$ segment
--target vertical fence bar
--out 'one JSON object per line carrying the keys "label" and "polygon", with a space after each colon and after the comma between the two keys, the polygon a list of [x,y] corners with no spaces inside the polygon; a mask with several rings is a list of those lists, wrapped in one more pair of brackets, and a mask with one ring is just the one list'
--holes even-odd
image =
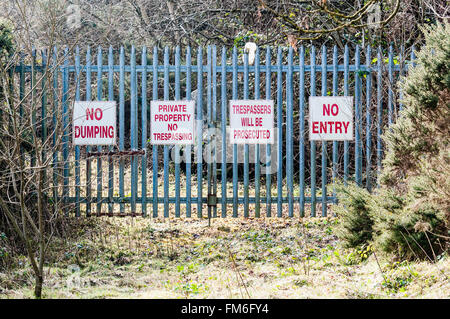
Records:
{"label": "vertical fence bar", "polygon": [[[238,152],[237,144],[233,144],[233,217],[238,217],[238,174],[237,155],[238,157],[237,150]],[[237,99],[237,92],[238,86],[237,79],[238,81],[237,66],[237,49],[235,45],[233,49],[232,66],[233,71],[232,78],[232,99],[235,100]]]}
{"label": "vertical fence bar", "polygon": [[355,54],[355,74],[354,72],[355,80],[355,129],[356,127],[355,134],[355,180],[357,185],[361,185],[362,181],[361,170],[362,172],[362,150],[361,135],[362,127],[360,101],[361,96],[360,95],[361,80],[360,77],[360,50],[359,45],[356,45]]}
{"label": "vertical fence bar", "polygon": [[[413,45],[411,48],[411,61],[410,65],[413,67],[415,67],[416,63],[415,64],[416,57],[415,52],[415,48]],[[408,70],[409,72],[409,69]]]}
{"label": "vertical fence bar", "polygon": [[391,44],[389,48],[388,59],[388,78],[389,82],[388,93],[388,122],[389,128],[393,122],[394,105],[393,102],[393,88],[392,90],[393,84],[393,45]]}
{"label": "vertical fence bar", "polygon": [[[260,163],[260,144],[256,144],[255,147],[255,217],[260,217],[260,170],[261,172]],[[257,48],[255,58],[255,74],[254,72],[255,78],[255,100],[260,99],[260,51],[258,46]]]}
{"label": "vertical fence bar", "polygon": [[[211,88],[212,81],[211,66],[211,46],[208,46],[207,49],[207,92],[207,122],[206,139],[207,147],[206,145],[207,177],[207,191],[208,197],[212,192],[212,151],[211,146],[212,142],[211,138],[212,138],[210,130],[212,127],[212,117]],[[207,209],[208,219],[210,219],[212,215],[212,207],[208,204]]]}
{"label": "vertical fence bar", "polygon": [[[398,61],[400,69],[399,74],[399,76],[400,78],[404,76],[405,69],[405,65],[404,60],[403,60],[405,56],[404,45],[401,45]],[[399,91],[399,111],[402,111],[403,109],[403,102],[402,104],[403,96],[403,92],[400,88]]]}
{"label": "vertical fence bar", "polygon": [[[19,96],[20,103],[19,110],[19,123],[21,124],[23,116],[23,108],[25,92],[25,72],[24,57],[24,53],[20,53],[20,64],[19,83],[20,81]],[[24,152],[23,148],[21,145],[20,150],[22,160],[24,159],[24,155],[23,157]],[[57,94],[57,75],[56,78],[56,86],[54,87],[55,91],[55,94]],[[55,57],[56,55],[56,47],[55,49]],[[55,58],[55,65],[56,63],[56,56]],[[55,73],[58,74],[57,70]],[[57,153],[56,150],[55,153]],[[56,106],[56,101],[55,104]]]}
{"label": "vertical fence bar", "polygon": [[[125,55],[123,45],[120,49],[119,66],[119,150],[124,151],[125,119],[125,92],[124,88],[125,80]],[[123,157],[120,157],[119,164],[119,185],[120,207],[120,215],[125,214],[124,195],[124,161]]]}
{"label": "vertical fence bar", "polygon": [[[180,149],[179,145],[175,145],[174,149],[175,151],[175,216],[180,218]],[[175,100],[181,100],[180,93],[180,48],[181,47],[177,46],[175,52]]]}
{"label": "vertical fence bar", "polygon": [[381,47],[379,46],[377,56],[377,173],[380,174],[382,165],[381,166],[382,156],[382,141],[381,137],[382,133],[382,122],[383,106],[382,97],[383,99],[382,92],[382,60],[383,56]]}
{"label": "vertical fence bar", "polygon": [[300,192],[299,196],[300,212],[300,216],[304,218],[305,212],[305,110],[305,52],[303,44],[300,49],[300,60],[299,65],[300,69],[299,78],[299,129],[300,133],[299,146],[300,159],[299,164],[299,182]]}
{"label": "vertical fence bar", "polygon": [[[36,85],[35,87],[36,81],[37,68],[36,57],[36,50],[33,45],[32,52],[32,66],[31,71],[30,88],[32,93],[31,96],[32,101],[31,118],[31,122],[32,126],[31,128],[36,135],[36,110],[34,106],[34,98],[36,95]],[[31,152],[31,167],[36,167],[36,158],[37,154],[33,149]],[[31,140],[33,144],[37,142],[32,135]],[[65,153],[64,152],[66,146],[64,142],[63,145],[63,158]],[[66,136],[66,132],[64,127],[63,142]],[[64,182],[66,181],[65,177],[66,169],[64,168]],[[66,114],[64,111],[63,116],[64,121]],[[69,196],[68,195],[68,187],[67,192],[65,197]],[[64,161],[64,167],[66,166],[66,161]],[[65,78],[64,76],[63,81],[64,85]],[[65,51],[69,52],[68,51],[67,47]],[[64,93],[66,91],[63,91],[63,95]],[[67,56],[64,57],[67,59]],[[67,155],[68,157],[68,150]],[[68,77],[68,72],[67,75]],[[64,108],[64,103],[63,106]]]}
{"label": "vertical fence bar", "polygon": [[[332,91],[333,96],[338,96],[338,50],[336,44],[333,49],[333,93]],[[333,183],[335,183],[337,178],[337,170],[338,158],[339,146],[338,141],[333,141],[332,168],[332,179]],[[336,193],[334,185],[333,188],[333,203],[336,203]]]}
{"label": "vertical fence bar", "polygon": [[[69,79],[68,62],[68,47],[64,51],[64,58],[63,81],[62,103],[63,109],[63,118],[62,116],[63,124],[63,160],[64,164],[63,175],[63,192],[64,204],[68,204],[69,188],[68,190],[69,182],[69,165],[68,161],[69,151],[69,139],[68,134],[69,136],[68,127],[69,129],[68,112],[69,106],[68,106],[69,84],[68,86]],[[68,209],[65,205],[64,209],[66,217],[68,215]]]}
{"label": "vertical fence bar", "polygon": [[[212,121],[214,132],[212,144],[213,148],[212,150],[213,170],[212,179],[213,177],[213,194],[217,197],[217,139],[216,135],[217,111],[216,105],[217,101],[217,50],[215,44],[212,48]],[[213,217],[216,218],[217,216],[217,205],[213,205]]]}
{"label": "vertical fence bar", "polygon": [[226,48],[224,47],[222,48],[221,71],[221,115],[222,149],[221,179],[222,181],[221,185],[222,189],[221,193],[222,193],[221,199],[222,203],[222,216],[224,219],[227,215],[227,142],[227,133],[226,129],[227,119],[227,87],[226,54]]}
{"label": "vertical fence bar", "polygon": [[[100,155],[97,159],[97,201],[96,208],[97,214],[99,217],[101,213],[102,203],[102,161]],[[97,60],[97,100],[100,101],[102,100],[102,49],[99,45],[98,49]],[[102,147],[97,145],[97,151],[100,152],[102,151]]]}
{"label": "vertical fence bar", "polygon": [[[153,172],[152,171],[153,189],[153,216],[154,218],[158,217],[158,158],[158,145],[154,144],[152,147],[152,158],[153,162],[152,166]],[[153,50],[153,60],[152,64],[153,68],[153,75],[152,82],[153,80],[152,95],[152,99],[157,101],[158,97],[158,48],[155,46]]]}
{"label": "vertical fence bar", "polygon": [[[113,216],[114,202],[113,204],[114,186],[114,164],[113,160],[110,155],[108,158],[108,212],[109,216]],[[114,64],[113,47],[110,45],[108,55],[108,101],[114,101],[114,81],[113,66]],[[109,146],[109,151],[113,151],[114,146]]]}
{"label": "vertical fence bar", "polygon": [[[315,141],[310,141],[310,165],[311,187],[311,216],[314,217],[316,216],[316,146]],[[310,59],[311,72],[310,77],[311,77],[310,84],[311,82],[310,92],[310,96],[316,96],[316,61],[315,46],[311,46]]]}
{"label": "vertical fence bar", "polygon": [[147,215],[147,130],[148,132],[147,125],[148,110],[147,103],[147,49],[145,45],[142,49],[141,65],[142,65],[141,92],[141,117],[142,125],[141,148],[145,151],[141,161],[142,178],[141,185],[141,206],[142,214],[145,218]]}
{"label": "vertical fence bar", "polygon": [[293,182],[293,115],[294,117],[293,110],[293,48],[289,46],[288,57],[288,66],[286,84],[287,82],[286,93],[286,99],[287,105],[286,120],[287,124],[286,131],[286,177],[287,181],[288,201],[288,213],[289,217],[293,217],[293,201],[294,197]]}
{"label": "vertical fence bar", "polygon": [[[272,163],[272,159],[271,144],[266,144],[266,161],[265,165],[266,169],[266,216],[271,218],[271,183]],[[266,51],[266,82],[265,86],[266,94],[266,99],[269,100],[271,99],[271,51],[269,46],[267,46]],[[269,164],[270,169],[266,168]]]}
{"label": "vertical fence bar", "polygon": [[[245,218],[249,217],[249,144],[245,143],[244,146],[244,216]],[[248,53],[244,52],[244,70],[243,74],[244,80],[244,87],[243,85],[244,93],[244,99],[247,100],[249,95],[249,84],[248,57]]]}
{"label": "vertical fence bar", "polygon": [[[344,96],[349,96],[349,49],[347,44],[345,45],[344,56]],[[344,141],[344,184],[347,185],[349,172],[349,143],[348,141]]]}
{"label": "vertical fence bar", "polygon": [[[322,155],[321,172],[322,178],[321,176],[322,182],[322,217],[327,216],[327,142],[322,140]],[[322,78],[321,80],[322,84],[322,96],[327,96],[327,49],[325,45],[322,45],[322,68],[321,72]]]}
{"label": "vertical fence bar", "polygon": [[[164,217],[169,217],[169,150],[168,145],[164,145],[163,149],[164,151],[164,209]],[[164,99],[165,101],[169,100],[169,49],[166,45],[164,52]]]}
{"label": "vertical fence bar", "polygon": [[[185,162],[186,160],[186,217],[191,217],[191,157],[192,159],[191,152],[191,144],[186,145]],[[190,47],[187,47],[186,56],[186,98],[189,102],[191,99],[191,51]]]}
{"label": "vertical fence bar", "polygon": [[[46,72],[48,71],[47,60],[47,51],[42,49],[41,54],[42,59],[41,66],[41,73],[42,77],[41,86],[42,93],[41,100],[41,119],[42,141],[43,146],[47,141],[47,85],[47,81]],[[47,177],[46,170],[43,170],[42,175],[43,173],[43,183],[46,184],[47,182]],[[45,163],[46,161],[46,153],[44,149],[41,154],[42,162]],[[0,119],[1,122],[1,116]]]}
{"label": "vertical fence bar", "polygon": [[202,204],[203,200],[202,181],[202,166],[203,162],[202,155],[203,151],[202,142],[203,138],[202,134],[203,130],[203,76],[202,47],[199,46],[197,56],[197,195],[197,214],[200,219],[202,216]]}
{"label": "vertical fence bar", "polygon": [[[130,135],[131,149],[136,151],[137,147],[137,86],[136,79],[137,81],[136,64],[136,51],[134,46],[132,46],[131,51],[131,62],[130,85],[131,92],[130,97]],[[136,213],[137,185],[137,159],[135,154],[131,158],[131,213],[134,214]]]}
{"label": "vertical fence bar", "polygon": [[[75,213],[76,217],[80,217],[80,146],[76,145],[75,148],[75,197],[76,201],[75,206]],[[75,97],[75,101],[80,101],[80,75],[81,77],[80,62],[79,48],[77,45],[75,56],[75,74],[76,80]]]}
{"label": "vertical fence bar", "polygon": [[[54,70],[53,77],[53,111],[52,122],[54,130],[53,135],[53,140],[52,140],[55,150],[53,153],[53,197],[54,202],[58,202],[58,191],[59,187],[58,182],[58,152],[56,151],[57,137],[57,132],[58,124],[57,126],[58,112],[58,100],[59,102],[58,93],[58,77],[59,73],[58,68],[59,68],[57,60],[58,58],[57,52],[57,48],[54,46],[53,53],[53,61],[52,66]],[[22,85],[22,78],[25,79],[22,77],[23,67],[22,63],[20,71],[20,86],[19,97],[21,102],[23,98],[22,94],[24,85]]]}
{"label": "vertical fence bar", "polygon": [[277,59],[277,115],[278,137],[278,141],[277,180],[277,216],[282,218],[282,207],[283,203],[282,198],[282,183],[283,159],[282,155],[283,135],[283,106],[282,95],[283,91],[282,86],[282,48],[278,46]]}
{"label": "vertical fence bar", "polygon": [[371,151],[371,138],[372,140],[371,131],[372,120],[371,117],[371,101],[372,83],[371,60],[371,47],[367,45],[366,54],[366,67],[369,72],[365,74],[366,76],[366,187],[368,191],[371,191],[371,156],[372,158]]}

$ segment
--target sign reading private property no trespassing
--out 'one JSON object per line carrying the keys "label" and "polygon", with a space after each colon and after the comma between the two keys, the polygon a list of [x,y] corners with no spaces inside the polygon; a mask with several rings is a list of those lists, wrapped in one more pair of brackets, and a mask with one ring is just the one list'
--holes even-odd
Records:
{"label": "sign reading private property no trespassing", "polygon": [[162,145],[166,145],[175,144],[180,145],[193,144],[194,141],[195,101],[151,101],[151,131],[150,139],[151,144]]}
{"label": "sign reading private property no trespassing", "polygon": [[274,105],[273,100],[230,100],[230,142],[233,144],[273,144],[274,142],[273,132],[274,120]]}
{"label": "sign reading private property no trespassing", "polygon": [[75,101],[73,109],[73,145],[115,145],[116,141],[116,101]]}
{"label": "sign reading private property no trespassing", "polygon": [[353,97],[311,97],[309,99],[309,140],[336,140],[338,141],[349,140],[354,140],[353,133]]}

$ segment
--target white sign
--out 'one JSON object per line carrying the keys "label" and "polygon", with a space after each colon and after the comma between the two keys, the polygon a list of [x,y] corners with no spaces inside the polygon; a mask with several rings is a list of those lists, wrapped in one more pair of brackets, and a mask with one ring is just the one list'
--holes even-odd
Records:
{"label": "white sign", "polygon": [[73,145],[114,145],[116,142],[116,101],[75,101],[73,109]]}
{"label": "white sign", "polygon": [[151,144],[163,145],[172,144],[184,145],[187,144],[193,144],[194,141],[195,101],[151,101],[151,125],[150,138]]}
{"label": "white sign", "polygon": [[274,129],[274,105],[273,100],[230,100],[230,143],[235,144],[274,144],[274,139],[273,135]]}
{"label": "white sign", "polygon": [[311,97],[309,99],[309,136],[310,140],[353,140],[353,97]]}

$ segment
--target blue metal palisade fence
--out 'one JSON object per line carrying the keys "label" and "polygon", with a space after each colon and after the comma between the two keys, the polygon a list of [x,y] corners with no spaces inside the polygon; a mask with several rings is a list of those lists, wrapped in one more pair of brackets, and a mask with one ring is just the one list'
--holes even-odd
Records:
{"label": "blue metal palisade fence", "polygon": [[[56,127],[57,113],[61,112],[63,131],[62,149],[53,154],[53,195],[72,205],[66,211],[80,217],[84,208],[86,216],[93,215],[91,204],[95,205],[96,215],[148,215],[148,204],[152,209],[151,217],[190,216],[193,211],[200,217],[204,217],[203,209],[207,208],[209,217],[217,217],[217,205],[221,208],[221,217],[240,216],[240,204],[244,217],[260,217],[263,206],[267,217],[272,216],[272,208],[276,203],[276,216],[305,216],[307,204],[311,204],[309,214],[316,217],[316,207],[320,204],[322,216],[327,216],[327,205],[336,202],[334,190],[327,189],[327,185],[338,177],[347,182],[352,180],[370,190],[376,182],[383,154],[381,135],[385,127],[394,122],[398,109],[396,83],[400,74],[404,74],[415,57],[413,48],[408,62],[405,58],[404,49],[396,56],[392,46],[388,49],[386,58],[381,47],[374,54],[369,46],[363,49],[357,46],[351,63],[348,45],[340,58],[337,46],[329,50],[324,45],[319,52],[314,46],[297,48],[257,49],[253,65],[249,65],[248,54],[237,48],[217,50],[216,46],[208,46],[205,53],[200,46],[194,54],[190,48],[170,50],[166,47],[161,58],[159,49],[148,50],[143,46],[140,59],[134,46],[130,50],[109,48],[106,55],[100,47],[93,53],[89,47],[80,56],[80,48],[76,47],[74,54],[67,49],[59,53],[55,47],[51,60],[56,70],[51,84],[53,93],[62,91],[62,95],[53,94],[52,112],[47,104],[47,90],[43,90],[41,123],[43,135],[52,127]],[[227,145],[228,101],[232,99],[261,99],[273,99],[276,110],[275,124],[277,136],[274,145]],[[184,147],[151,145],[149,141],[149,99],[195,100],[197,125],[196,130],[196,144]],[[71,108],[73,100],[116,100],[118,107],[118,145],[105,147],[83,147],[71,145]],[[354,96],[355,140],[350,142],[308,142],[307,125],[308,96]],[[31,67],[22,63],[14,68],[20,79],[20,97],[24,93],[27,73],[43,72],[49,59],[46,53],[42,52],[42,64]],[[63,56],[64,62],[56,66],[56,56]],[[89,156],[95,152],[111,155],[101,156]],[[221,134],[218,138],[212,133],[215,128]],[[59,171],[62,170],[62,189],[60,184]],[[97,183],[95,196],[91,185]],[[361,64],[361,55],[365,55],[365,64]],[[185,160],[180,164],[180,155]],[[317,63],[318,54],[322,59]],[[192,64],[196,54],[196,63]]]}

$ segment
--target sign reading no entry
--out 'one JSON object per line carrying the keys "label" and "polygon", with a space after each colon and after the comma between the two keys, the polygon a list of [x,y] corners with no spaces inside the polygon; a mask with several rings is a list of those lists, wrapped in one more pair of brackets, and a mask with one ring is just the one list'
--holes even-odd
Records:
{"label": "sign reading no entry", "polygon": [[163,145],[174,144],[180,145],[193,144],[194,140],[194,116],[195,105],[194,101],[151,101],[151,134],[150,136],[151,144]]}
{"label": "sign reading no entry", "polygon": [[274,114],[273,100],[230,100],[230,140],[232,144],[274,144],[273,129],[273,118]]}
{"label": "sign reading no entry", "polygon": [[73,145],[114,145],[116,141],[116,101],[75,101],[73,109]]}
{"label": "sign reading no entry", "polygon": [[346,140],[353,140],[353,97],[309,97],[309,136],[310,140],[337,140],[341,141]]}

